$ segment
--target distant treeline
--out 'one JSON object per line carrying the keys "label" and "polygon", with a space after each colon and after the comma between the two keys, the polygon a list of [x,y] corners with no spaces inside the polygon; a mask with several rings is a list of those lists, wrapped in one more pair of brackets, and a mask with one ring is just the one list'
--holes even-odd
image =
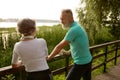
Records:
{"label": "distant treeline", "polygon": [[[47,22],[52,23],[59,23],[61,21],[57,20],[53,20],[43,19],[36,19],[35,18],[36,22],[40,22],[49,23]],[[20,19],[16,18],[10,18],[6,19],[0,18],[0,22],[16,22]]]}

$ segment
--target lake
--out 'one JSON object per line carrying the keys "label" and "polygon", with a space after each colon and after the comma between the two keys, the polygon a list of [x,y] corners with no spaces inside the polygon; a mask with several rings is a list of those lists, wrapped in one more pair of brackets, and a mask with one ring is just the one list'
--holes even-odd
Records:
{"label": "lake", "polygon": [[[16,27],[17,26],[17,22],[0,22],[0,28],[5,28]],[[36,26],[51,26],[55,25],[60,24],[59,20],[58,22],[42,22],[38,21],[37,23],[36,21]]]}

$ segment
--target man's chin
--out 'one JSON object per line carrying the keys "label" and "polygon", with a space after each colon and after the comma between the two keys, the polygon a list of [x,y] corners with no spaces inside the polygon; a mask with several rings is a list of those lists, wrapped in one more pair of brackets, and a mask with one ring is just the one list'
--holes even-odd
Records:
{"label": "man's chin", "polygon": [[68,26],[62,25],[63,30],[64,29],[68,29],[70,27]]}

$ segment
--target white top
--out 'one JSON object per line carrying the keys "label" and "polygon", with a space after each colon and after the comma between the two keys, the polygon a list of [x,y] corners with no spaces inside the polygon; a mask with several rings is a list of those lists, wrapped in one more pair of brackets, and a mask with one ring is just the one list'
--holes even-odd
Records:
{"label": "white top", "polygon": [[20,59],[22,60],[24,67],[25,65],[25,70],[28,72],[39,71],[49,69],[46,59],[47,55],[48,55],[48,51],[46,42],[45,40],[41,38],[42,39],[35,39],[27,41],[21,41],[16,43],[13,50],[12,63],[12,64],[16,64],[19,60]]}

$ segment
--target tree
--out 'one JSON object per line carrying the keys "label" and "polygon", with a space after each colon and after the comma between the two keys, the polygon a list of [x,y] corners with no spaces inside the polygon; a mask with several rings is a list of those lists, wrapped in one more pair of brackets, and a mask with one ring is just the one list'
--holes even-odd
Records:
{"label": "tree", "polygon": [[109,23],[109,27],[108,27],[110,30],[111,34],[117,39],[118,39],[118,37],[116,38],[116,36],[120,35],[120,7],[119,3],[120,5],[120,0],[82,0],[81,3],[81,4],[85,3],[87,5],[83,8],[81,8],[81,7],[77,9],[79,21],[85,28],[87,31],[89,35],[89,36],[93,36],[93,44],[94,42],[94,41],[96,33],[99,34],[100,34],[99,31],[108,24],[105,22],[108,21]]}
{"label": "tree", "polygon": [[114,39],[120,39],[120,0],[111,0],[110,3],[111,4],[110,9],[110,20],[111,18],[110,22],[110,26],[111,30],[110,29],[111,34],[116,38]]}

